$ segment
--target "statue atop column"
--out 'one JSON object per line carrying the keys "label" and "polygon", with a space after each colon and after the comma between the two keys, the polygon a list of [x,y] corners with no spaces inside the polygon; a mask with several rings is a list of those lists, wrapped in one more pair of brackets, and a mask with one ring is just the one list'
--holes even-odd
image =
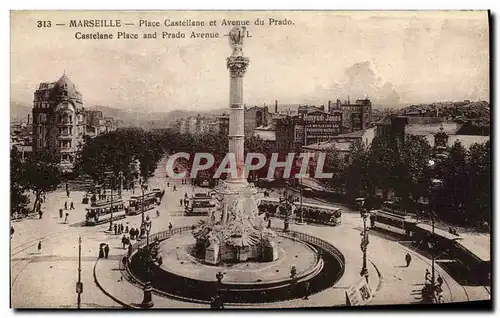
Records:
{"label": "statue atop column", "polygon": [[243,77],[245,73],[249,63],[249,59],[243,56],[243,40],[246,33],[246,27],[235,27],[229,32],[229,37],[230,45],[233,49],[232,55],[227,58],[227,67],[230,72],[231,77]]}
{"label": "statue atop column", "polygon": [[264,216],[259,214],[257,203],[255,197],[257,190],[248,184],[244,171],[244,119],[245,111],[243,99],[243,79],[250,60],[243,55],[243,41],[246,34],[246,28],[235,27],[228,33],[232,54],[225,60],[230,74],[230,94],[229,99],[230,115],[228,141],[230,151],[235,154],[237,177],[230,177],[221,183],[217,190],[220,204],[216,206],[217,211],[212,212],[206,220],[200,222],[198,227],[193,229],[193,234],[196,239],[197,254],[202,256],[205,262],[211,264],[217,264],[221,261],[246,261],[252,259],[256,261],[275,261],[278,257],[278,250],[275,241],[276,234],[265,226]]}

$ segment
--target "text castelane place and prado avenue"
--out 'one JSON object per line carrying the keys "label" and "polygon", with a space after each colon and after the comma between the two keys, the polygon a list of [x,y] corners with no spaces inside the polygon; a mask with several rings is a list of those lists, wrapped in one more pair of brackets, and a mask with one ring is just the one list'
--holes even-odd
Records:
{"label": "text castelane place and prado avenue", "polygon": [[[17,309],[189,309],[374,308],[401,305],[405,308],[491,308],[491,167],[489,77],[489,19],[487,11],[335,12],[286,11],[134,12],[12,11],[11,15],[10,244],[11,307]],[[57,46],[34,39],[42,33]],[[394,36],[379,46],[388,33]],[[458,47],[474,48],[467,54]]]}

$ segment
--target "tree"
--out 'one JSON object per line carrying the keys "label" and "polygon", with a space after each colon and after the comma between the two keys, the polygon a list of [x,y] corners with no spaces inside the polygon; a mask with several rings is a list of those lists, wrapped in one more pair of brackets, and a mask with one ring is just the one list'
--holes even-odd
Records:
{"label": "tree", "polygon": [[357,197],[371,195],[374,189],[369,177],[369,153],[367,149],[361,141],[357,140],[351,144],[346,160],[345,179],[346,190],[348,199],[350,202],[354,202]]}
{"label": "tree", "polygon": [[467,209],[466,213],[468,218],[475,221],[482,226],[484,222],[491,223],[491,209],[490,205],[491,199],[491,154],[490,141],[482,144],[474,144],[470,147],[467,159],[467,168],[469,177],[468,188],[467,203],[466,205]]}
{"label": "tree", "polygon": [[439,192],[441,193],[436,198],[434,203],[435,211],[440,212],[441,217],[449,221],[460,223],[466,220],[465,209],[465,205],[467,194],[467,186],[469,182],[467,162],[467,151],[458,140],[450,149],[448,157],[443,160],[436,168],[437,171],[441,171],[441,176],[443,180],[443,187]]}
{"label": "tree", "polygon": [[62,180],[62,175],[59,166],[59,156],[52,152],[46,150],[42,150],[29,157],[25,164],[25,168],[23,178],[27,188],[33,192],[35,196],[35,199],[33,207],[34,212],[39,205],[41,196],[55,190]]}
{"label": "tree", "polygon": [[19,151],[15,147],[11,150],[10,157],[10,184],[11,206],[11,213],[15,211],[19,212],[20,210],[24,209],[29,202],[29,198],[25,195],[26,189],[26,183],[24,179],[25,172],[23,163],[21,159],[21,155]]}
{"label": "tree", "polygon": [[335,189],[344,188],[346,180],[345,179],[345,170],[346,168],[343,156],[341,154],[335,147],[331,147],[326,150],[326,168],[328,173],[332,173],[333,175],[331,179],[326,180],[326,183],[331,187]]}
{"label": "tree", "polygon": [[401,148],[398,152],[398,156],[396,165],[397,169],[396,174],[396,182],[395,191],[398,197],[400,197],[403,204],[407,210],[415,212],[416,205],[419,199],[427,196],[427,190],[429,174],[426,173],[429,160],[431,159],[432,149],[427,140],[422,136],[407,135]]}
{"label": "tree", "polygon": [[398,176],[400,172],[400,162],[398,145],[400,141],[397,139],[390,136],[378,136],[373,139],[369,152],[369,179],[373,184],[373,188],[382,189],[384,199],[386,199],[389,191],[395,189],[398,184]]}

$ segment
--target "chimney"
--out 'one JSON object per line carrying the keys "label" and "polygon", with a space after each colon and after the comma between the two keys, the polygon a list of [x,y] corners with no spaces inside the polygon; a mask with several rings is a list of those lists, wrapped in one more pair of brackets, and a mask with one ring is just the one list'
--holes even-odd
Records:
{"label": "chimney", "polygon": [[350,96],[348,94],[348,103],[350,106]]}
{"label": "chimney", "polygon": [[337,103],[337,109],[338,109],[342,108],[340,106],[341,101],[340,103],[340,99],[337,99],[336,105]]}
{"label": "chimney", "polygon": [[278,111],[278,102],[279,101],[275,100],[275,112],[277,115]]}
{"label": "chimney", "polygon": [[29,126],[30,122],[30,114],[28,114],[28,121],[27,123]]}
{"label": "chimney", "polygon": [[328,100],[328,111],[330,114],[331,110],[331,100]]}

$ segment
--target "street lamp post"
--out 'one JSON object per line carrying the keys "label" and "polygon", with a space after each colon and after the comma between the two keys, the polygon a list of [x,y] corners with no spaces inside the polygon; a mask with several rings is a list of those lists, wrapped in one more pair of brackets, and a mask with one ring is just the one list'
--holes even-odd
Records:
{"label": "street lamp post", "polygon": [[81,245],[82,241],[80,236],[78,242],[78,280],[76,285],[77,299],[77,308],[80,309],[81,307],[81,294],[83,291],[83,285],[81,281]]}
{"label": "street lamp post", "polygon": [[152,222],[148,216],[144,224],[144,228],[147,234],[146,237],[146,251],[145,262],[147,274],[147,279],[144,286],[143,291],[143,300],[140,307],[146,308],[150,308],[154,306],[152,298],[151,272],[151,258],[149,244],[149,235],[151,228]]}
{"label": "street lamp post", "polygon": [[[110,223],[108,231],[109,229],[110,233],[113,229],[113,193],[114,181],[114,177],[112,172],[106,172],[106,177],[109,181],[110,185],[110,189],[111,193],[110,198],[111,199],[110,206]],[[106,189],[103,190],[106,191]]]}
{"label": "street lamp post", "polygon": [[120,170],[118,176],[119,182],[118,195],[120,196],[122,195],[123,187],[123,181],[124,179],[122,170],[121,172]]}
{"label": "street lamp post", "polygon": [[283,196],[279,199],[280,204],[283,204],[283,206],[285,210],[284,231],[288,231],[290,220],[290,215],[292,210],[292,206],[294,202],[294,199],[292,195],[288,196],[288,187],[289,185],[287,181],[285,184],[285,188]]}
{"label": "street lamp post", "polygon": [[145,188],[144,183],[144,179],[142,179],[141,186],[142,195],[141,198],[141,231],[140,236],[141,238],[145,238],[146,234],[145,227],[145,219],[144,215],[145,211],[144,198],[144,190]]}
{"label": "street lamp post", "polygon": [[368,281],[367,257],[367,248],[369,244],[369,239],[367,225],[367,221],[369,214],[366,208],[365,207],[365,199],[363,198],[358,198],[357,201],[363,221],[363,230],[360,247],[363,254],[363,259],[362,268],[360,272],[360,275],[366,279]]}
{"label": "street lamp post", "polygon": [[[435,231],[434,212],[434,208],[429,199],[430,210],[431,225],[432,233],[432,240],[431,244],[432,248],[431,253],[431,290],[433,296],[435,293],[436,282],[435,277],[435,257],[436,253],[435,248]],[[431,185],[429,188],[429,198],[434,194],[433,192],[441,188],[442,184],[442,180],[431,177]],[[428,164],[429,170],[430,168],[431,173],[435,174],[434,172],[435,164],[434,160],[429,160]]]}
{"label": "street lamp post", "polygon": [[300,179],[300,223],[302,224],[304,223],[303,216],[304,213],[303,208],[303,191],[302,176]]}

